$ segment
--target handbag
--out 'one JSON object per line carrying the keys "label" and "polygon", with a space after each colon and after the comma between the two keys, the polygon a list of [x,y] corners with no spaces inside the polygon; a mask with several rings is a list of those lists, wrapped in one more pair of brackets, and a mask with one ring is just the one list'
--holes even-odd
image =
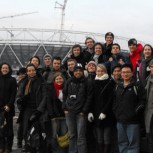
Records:
{"label": "handbag", "polygon": [[62,148],[66,148],[69,144],[69,136],[68,131],[67,133],[61,136],[58,136],[57,134],[57,139],[58,145]]}

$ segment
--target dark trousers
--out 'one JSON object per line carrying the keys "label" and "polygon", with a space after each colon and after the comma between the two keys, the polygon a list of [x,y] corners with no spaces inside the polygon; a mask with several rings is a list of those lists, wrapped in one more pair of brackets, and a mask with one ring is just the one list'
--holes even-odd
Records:
{"label": "dark trousers", "polygon": [[6,123],[6,124],[3,129],[2,127],[0,130],[0,149],[8,150],[11,151],[12,149],[14,135],[13,130],[13,116],[11,114],[7,113],[5,113]]}
{"label": "dark trousers", "polygon": [[18,143],[22,143],[23,137],[23,123],[22,122],[18,124],[17,137]]}

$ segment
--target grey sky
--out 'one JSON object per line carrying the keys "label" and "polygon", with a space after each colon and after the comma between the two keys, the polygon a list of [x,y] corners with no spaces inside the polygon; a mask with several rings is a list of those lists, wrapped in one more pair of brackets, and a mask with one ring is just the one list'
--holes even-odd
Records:
{"label": "grey sky", "polygon": [[[65,18],[65,30],[75,30],[91,32],[105,33],[111,30],[115,35],[122,36],[131,38],[133,37],[146,43],[153,45],[153,21],[152,17],[153,13],[153,1],[151,0],[107,0],[68,0],[65,13],[66,13]],[[1,0],[0,11],[0,17],[29,12],[37,11],[40,13],[23,16],[11,18],[1,19],[0,22],[0,27],[6,26],[5,27],[32,28],[40,28],[55,29],[60,28],[61,10],[55,8],[55,0]],[[64,0],[56,0],[60,3],[63,3]]]}

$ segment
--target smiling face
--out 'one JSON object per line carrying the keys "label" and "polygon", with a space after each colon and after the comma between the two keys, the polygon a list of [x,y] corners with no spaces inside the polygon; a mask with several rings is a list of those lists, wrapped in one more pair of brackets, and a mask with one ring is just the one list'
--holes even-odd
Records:
{"label": "smiling face", "polygon": [[27,76],[31,78],[35,77],[36,75],[36,71],[34,67],[35,66],[30,66],[28,67],[27,68]]}
{"label": "smiling face", "polygon": [[102,46],[98,44],[95,46],[95,47],[94,51],[96,55],[98,55],[102,54]]}
{"label": "smiling face", "polygon": [[106,41],[107,46],[108,45],[113,43],[113,37],[109,35],[105,37],[107,38],[105,39]]}
{"label": "smiling face", "polygon": [[124,67],[123,69],[122,67],[121,73],[121,77],[122,77],[124,81],[130,81],[133,75],[132,70],[128,67]]}
{"label": "smiling face", "polygon": [[74,77],[78,78],[78,79],[82,77],[83,75],[83,71],[80,69],[76,69],[74,72]]}
{"label": "smiling face", "polygon": [[129,50],[131,51],[132,54],[137,48],[137,45],[132,44],[129,46]]}
{"label": "smiling face", "polygon": [[72,50],[74,56],[76,57],[80,55],[80,51],[81,52],[79,47],[73,48],[73,52]]}
{"label": "smiling face", "polygon": [[9,73],[9,66],[7,64],[3,64],[1,68],[1,71],[2,75],[5,75]]}
{"label": "smiling face", "polygon": [[39,65],[39,60],[38,59],[34,57],[33,59],[32,57],[31,64],[33,64],[37,69]]}
{"label": "smiling face", "polygon": [[102,75],[106,74],[105,70],[102,68],[98,66],[97,65],[96,75],[99,77],[104,76]]}
{"label": "smiling face", "polygon": [[86,47],[90,49],[92,49],[94,45],[94,43],[93,39],[87,39],[85,45],[86,43]]}
{"label": "smiling face", "polygon": [[91,63],[90,63],[87,68],[87,71],[90,73],[96,72],[96,65],[95,65]]}
{"label": "smiling face", "polygon": [[143,52],[144,57],[145,59],[149,58],[152,54],[152,50],[151,50],[150,46],[145,46]]}
{"label": "smiling face", "polygon": [[44,58],[44,62],[45,66],[50,66],[51,64],[51,58],[48,56]]}
{"label": "smiling face", "polygon": [[58,75],[55,79],[55,83],[59,85],[61,85],[65,82],[64,81],[63,77],[59,75],[59,77]]}

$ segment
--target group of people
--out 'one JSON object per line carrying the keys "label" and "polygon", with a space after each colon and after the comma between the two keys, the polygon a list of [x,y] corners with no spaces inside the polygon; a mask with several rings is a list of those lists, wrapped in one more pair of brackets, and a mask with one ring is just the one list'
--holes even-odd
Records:
{"label": "group of people", "polygon": [[[15,114],[14,103],[16,102],[20,113],[17,121],[18,125],[17,138],[17,144],[18,148],[22,148],[22,152],[40,153],[129,153],[140,153],[140,132],[141,128],[145,129],[148,140],[148,145],[151,153],[153,153],[153,102],[153,49],[151,45],[147,44],[143,46],[137,42],[137,40],[133,38],[128,41],[129,53],[126,57],[122,52],[119,44],[113,43],[114,35],[111,31],[105,34],[106,43],[95,42],[93,38],[87,37],[85,41],[86,48],[84,49],[78,44],[74,44],[70,53],[63,63],[60,57],[53,57],[49,54],[45,54],[43,58],[44,68],[40,67],[40,57],[34,56],[29,60],[29,64],[25,68],[21,67],[17,73],[17,80],[11,76],[12,72],[11,66],[7,63],[0,63],[0,153],[9,153],[12,151],[13,139],[13,117]],[[45,135],[45,144],[42,148],[41,143],[35,148],[29,149],[29,144],[27,136],[32,125],[39,122],[35,128],[41,129],[41,133]],[[60,147],[57,138],[68,133],[69,139],[69,145],[65,147]],[[1,118],[4,118],[3,122],[1,122]]]}

